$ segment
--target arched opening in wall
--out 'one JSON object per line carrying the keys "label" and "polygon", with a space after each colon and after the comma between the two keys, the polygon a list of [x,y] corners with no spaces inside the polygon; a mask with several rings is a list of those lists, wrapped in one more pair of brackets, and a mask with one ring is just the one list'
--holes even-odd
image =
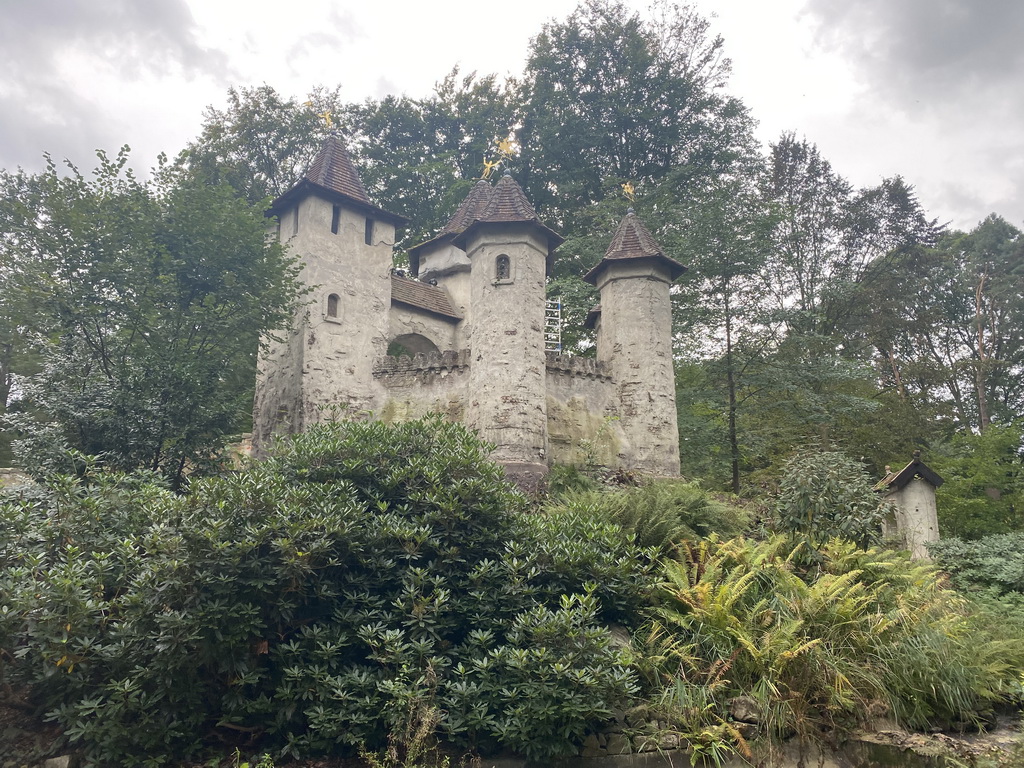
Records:
{"label": "arched opening in wall", "polygon": [[500,281],[503,280],[511,280],[511,269],[510,256],[503,254],[496,257],[495,268],[496,279]]}
{"label": "arched opening in wall", "polygon": [[391,340],[387,351],[387,355],[395,357],[406,356],[412,356],[417,354],[436,353],[439,351],[437,346],[427,338],[419,334],[404,334],[398,336]]}
{"label": "arched opening in wall", "polygon": [[329,318],[338,318],[339,298],[338,294],[332,293],[327,298],[326,316]]}

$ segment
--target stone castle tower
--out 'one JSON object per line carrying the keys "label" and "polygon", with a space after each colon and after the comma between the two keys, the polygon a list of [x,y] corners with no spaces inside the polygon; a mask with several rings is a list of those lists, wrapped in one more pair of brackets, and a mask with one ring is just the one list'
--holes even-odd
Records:
{"label": "stone castle tower", "polygon": [[551,463],[593,462],[663,476],[678,475],[679,461],[671,335],[670,285],[685,269],[664,253],[631,210],[621,222],[602,261],[583,278],[600,288],[601,302],[587,317],[598,337],[597,360],[545,350],[545,285],[561,238],[540,221],[519,185],[507,174],[495,183],[479,181],[438,236],[409,250],[412,278],[391,269],[395,230],[404,220],[372,204],[341,140],[329,137],[303,180],[273,203],[279,236],[302,261],[302,279],[313,291],[289,330],[261,355],[254,408],[254,452],[262,454],[275,433],[295,433],[341,409],[350,416],[397,420],[438,412],[466,423],[496,447],[493,455],[518,482],[531,487],[541,480]]}

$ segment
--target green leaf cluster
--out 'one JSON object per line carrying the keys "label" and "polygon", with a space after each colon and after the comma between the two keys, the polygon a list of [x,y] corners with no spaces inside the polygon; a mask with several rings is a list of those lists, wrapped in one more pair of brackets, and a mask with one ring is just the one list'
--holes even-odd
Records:
{"label": "green leaf cluster", "polygon": [[437,733],[470,747],[510,747],[539,758],[569,753],[581,736],[637,690],[628,654],[610,645],[606,622],[632,619],[653,586],[653,561],[612,527],[524,515],[525,501],[487,458],[488,448],[466,429],[433,417],[405,424],[341,423],[321,426],[279,447],[277,457],[232,476],[193,482],[186,495],[176,496],[149,478],[100,474],[83,483],[67,478],[52,483],[42,498],[6,501],[0,515],[0,638],[12,677],[28,684],[71,742],[97,764],[162,763],[199,754],[205,741],[246,738],[284,756],[381,749],[392,735],[409,731],[410,713],[438,710]]}
{"label": "green leaf cluster", "polygon": [[880,541],[882,532],[881,524],[887,513],[887,506],[873,489],[873,485],[862,464],[840,451],[817,451],[805,450],[792,457],[784,466],[775,508],[774,527],[781,532],[785,532],[806,545],[810,557],[832,538],[844,539],[865,548]]}
{"label": "green leaf cluster", "polygon": [[566,516],[600,521],[615,525],[640,547],[655,549],[660,555],[671,555],[682,541],[696,541],[714,534],[729,537],[740,534],[749,524],[749,515],[741,508],[716,499],[696,483],[679,480],[655,480],[634,488],[569,491],[553,499],[545,508],[546,513],[557,518]]}
{"label": "green leaf cluster", "polygon": [[819,566],[808,572],[799,566],[802,547],[779,535],[761,543],[743,539],[692,545],[684,561],[667,563],[661,606],[652,625],[650,646],[656,669],[668,691],[665,703],[699,701],[695,689],[703,686],[716,693],[699,712],[670,709],[668,715],[687,728],[714,726],[727,720],[727,700],[738,695],[751,698],[760,714],[760,734],[777,739],[797,733],[803,739],[820,740],[822,733],[847,729],[879,715],[888,715],[910,729],[976,723],[993,704],[1019,694],[1024,645],[1019,637],[997,636],[965,599],[943,586],[941,575],[931,566],[910,561],[903,554],[876,549],[862,550],[838,539],[823,545]]}
{"label": "green leaf cluster", "polygon": [[75,452],[99,457],[112,468],[158,470],[179,487],[189,472],[209,465],[222,449],[227,436],[243,431],[248,423],[257,352],[262,335],[283,327],[291,317],[298,294],[297,267],[278,244],[267,240],[263,208],[238,199],[230,188],[193,182],[165,167],[157,169],[151,182],[139,181],[127,167],[127,147],[112,159],[100,153],[100,164],[89,179],[72,166],[62,170],[51,162],[45,173],[33,178],[0,174],[0,260],[10,268],[9,292],[25,309],[20,320],[23,337],[34,340],[41,370],[19,381],[19,396],[7,415],[7,424],[21,441],[15,445],[20,463],[32,472],[76,471]]}

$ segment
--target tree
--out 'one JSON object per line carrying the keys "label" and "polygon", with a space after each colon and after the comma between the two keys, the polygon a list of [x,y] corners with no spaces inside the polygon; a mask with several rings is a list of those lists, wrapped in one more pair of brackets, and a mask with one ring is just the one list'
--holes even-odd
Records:
{"label": "tree", "polygon": [[722,56],[723,39],[710,36],[708,22],[686,5],[657,4],[653,20],[645,20],[618,1],[586,0],[563,22],[549,22],[532,42],[525,77],[527,97],[520,139],[524,149],[523,180],[531,196],[555,227],[573,228],[569,213],[599,201],[625,180],[639,185],[662,178],[676,165],[696,159],[706,142],[707,127],[726,100],[716,93],[728,74],[729,62]]}
{"label": "tree", "polygon": [[177,162],[197,178],[211,184],[227,183],[249,202],[255,204],[266,198],[279,196],[301,179],[334,123],[343,111],[336,89],[314,88],[303,104],[295,98],[284,98],[268,85],[251,88],[229,88],[227,108],[206,108],[201,135],[186,147]]}
{"label": "tree", "polygon": [[521,110],[519,89],[514,81],[500,83],[496,75],[479,76],[474,72],[463,76],[456,67],[436,86],[432,95],[422,99],[388,96],[378,101],[369,100],[345,107],[345,132],[367,188],[375,200],[385,208],[408,218],[410,222],[402,243],[415,244],[433,236],[454,212],[482,171],[484,160],[498,157],[495,140],[508,138],[518,121]]}
{"label": "tree", "polygon": [[127,169],[127,146],[113,160],[103,154],[91,180],[70,165],[63,175],[51,161],[24,198],[4,199],[3,263],[17,265],[18,279],[13,288],[19,301],[37,307],[29,328],[38,338],[44,371],[26,380],[23,396],[8,419],[21,435],[22,460],[33,470],[48,465],[68,472],[71,452],[101,456],[104,462],[119,469],[146,468],[164,473],[177,487],[191,469],[208,464],[222,447],[226,436],[240,431],[247,424],[260,335],[286,324],[298,294],[297,269],[278,244],[268,241],[262,208],[239,199],[229,187],[200,184],[165,166],[156,169],[153,182],[141,182]]}

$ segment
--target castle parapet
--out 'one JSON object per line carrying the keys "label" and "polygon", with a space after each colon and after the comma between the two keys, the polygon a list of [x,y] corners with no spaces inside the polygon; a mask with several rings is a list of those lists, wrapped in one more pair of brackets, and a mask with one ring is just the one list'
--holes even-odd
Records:
{"label": "castle parapet", "polygon": [[382,358],[375,364],[373,373],[375,378],[387,377],[397,374],[420,373],[436,373],[461,370],[469,368],[470,350],[462,349],[417,354],[413,356],[386,356]]}
{"label": "castle parapet", "polygon": [[595,359],[551,352],[546,352],[546,367],[548,371],[579,378],[595,379],[607,381],[611,380],[610,369],[606,363],[600,362]]}

